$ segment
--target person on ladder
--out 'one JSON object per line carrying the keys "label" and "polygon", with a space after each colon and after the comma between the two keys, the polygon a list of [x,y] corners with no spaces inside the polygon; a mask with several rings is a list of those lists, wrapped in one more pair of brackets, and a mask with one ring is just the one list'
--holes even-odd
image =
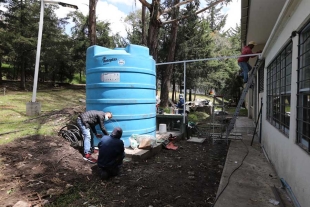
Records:
{"label": "person on ladder", "polygon": [[[238,64],[242,71],[240,74],[241,78],[243,75],[243,82],[246,83],[247,83],[248,79],[248,73],[252,68],[249,64],[248,62],[250,58],[253,58],[257,56],[248,56],[246,57],[239,57],[238,60]],[[255,54],[252,51],[252,50],[256,44],[257,45],[254,41],[250,41],[245,47],[243,47],[241,55],[246,55]],[[260,53],[262,51],[259,51],[256,53]]]}

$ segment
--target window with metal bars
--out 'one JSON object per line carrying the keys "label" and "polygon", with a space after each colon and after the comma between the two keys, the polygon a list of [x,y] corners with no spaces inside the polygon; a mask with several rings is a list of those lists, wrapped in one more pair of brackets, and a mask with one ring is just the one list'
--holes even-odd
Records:
{"label": "window with metal bars", "polygon": [[286,135],[288,136],[289,132],[290,124],[290,115],[291,83],[292,61],[292,42],[290,42],[278,54],[267,68],[267,120],[273,125]]}
{"label": "window with metal bars", "polygon": [[310,23],[300,32],[299,45],[299,55],[298,60],[299,58],[298,71],[298,80],[297,85],[298,83],[297,102],[297,143],[303,148],[310,153]]}
{"label": "window with metal bars", "polygon": [[259,84],[258,82],[259,86],[259,93],[263,92],[264,90],[264,72],[265,62],[264,60],[258,69],[258,78]]}

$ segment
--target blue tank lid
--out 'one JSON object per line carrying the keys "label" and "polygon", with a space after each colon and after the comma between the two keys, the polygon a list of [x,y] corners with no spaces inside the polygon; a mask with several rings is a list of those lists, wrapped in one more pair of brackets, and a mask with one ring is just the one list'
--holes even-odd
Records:
{"label": "blue tank lid", "polygon": [[146,47],[138,45],[130,44],[123,48],[118,48],[112,49],[95,45],[88,48],[87,50],[87,54],[92,56],[95,57],[106,55],[134,55],[145,56],[149,56],[149,49]]}

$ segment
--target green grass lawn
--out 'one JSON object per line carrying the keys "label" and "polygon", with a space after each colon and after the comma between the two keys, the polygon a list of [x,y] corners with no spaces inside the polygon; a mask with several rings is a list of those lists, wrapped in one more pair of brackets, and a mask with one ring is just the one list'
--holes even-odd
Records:
{"label": "green grass lawn", "polygon": [[4,96],[1,92],[0,99],[0,139],[0,144],[6,143],[20,137],[38,134],[43,135],[56,135],[62,124],[60,116],[55,115],[60,110],[81,105],[85,105],[85,103],[79,101],[79,99],[85,99],[85,89],[75,90],[77,89],[59,89],[55,90],[51,89],[38,90],[37,95],[37,101],[41,103],[41,116],[30,117],[26,116],[26,103],[32,100],[32,91],[12,91],[9,88]]}
{"label": "green grass lawn", "polygon": [[[248,114],[248,110],[245,108],[241,108],[239,112],[239,116],[247,116]],[[224,108],[226,109],[224,110],[230,114],[234,114],[235,112],[236,107],[230,107],[228,108]]]}

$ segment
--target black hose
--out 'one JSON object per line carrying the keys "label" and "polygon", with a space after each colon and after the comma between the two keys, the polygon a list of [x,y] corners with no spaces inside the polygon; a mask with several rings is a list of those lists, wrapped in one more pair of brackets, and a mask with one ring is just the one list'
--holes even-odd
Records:
{"label": "black hose", "polygon": [[211,206],[213,207],[214,207],[214,206],[218,200],[221,195],[224,191],[228,185],[230,181],[231,176],[242,166],[244,161],[248,155],[249,154],[249,150],[245,143],[244,144],[243,140],[241,140],[242,142],[245,146],[247,150],[247,152],[243,159],[242,159],[241,163],[238,167],[233,170],[229,177],[226,185],[225,186],[216,198],[213,205]]}

